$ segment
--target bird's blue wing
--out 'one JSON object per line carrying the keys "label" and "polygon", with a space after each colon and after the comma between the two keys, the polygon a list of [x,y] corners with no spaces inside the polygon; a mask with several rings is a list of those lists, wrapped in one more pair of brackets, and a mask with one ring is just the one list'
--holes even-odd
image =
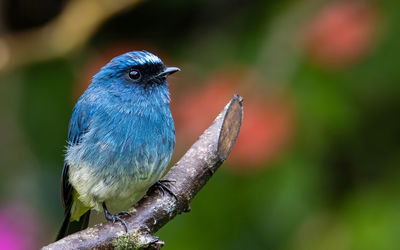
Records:
{"label": "bird's blue wing", "polygon": [[[68,134],[68,147],[79,144],[83,136],[88,130],[90,122],[93,112],[93,106],[87,104],[80,100],[76,105],[73,110],[73,111],[69,125]],[[69,165],[65,162],[62,174],[62,199],[66,212],[71,208],[72,202],[73,189],[69,181]]]}
{"label": "bird's blue wing", "polygon": [[[57,236],[57,240],[58,240],[68,235],[84,229],[88,226],[90,215],[90,210],[83,214],[79,220],[80,221],[70,221],[71,215],[71,208],[74,202],[74,190],[72,186],[69,181],[69,170],[70,166],[65,162],[62,174],[62,192],[61,192],[63,204],[65,209],[65,217],[61,228]],[[75,106],[73,111],[69,125],[68,134],[68,147],[81,143],[81,141],[85,133],[88,131],[93,112],[93,106],[85,102],[82,97]]]}

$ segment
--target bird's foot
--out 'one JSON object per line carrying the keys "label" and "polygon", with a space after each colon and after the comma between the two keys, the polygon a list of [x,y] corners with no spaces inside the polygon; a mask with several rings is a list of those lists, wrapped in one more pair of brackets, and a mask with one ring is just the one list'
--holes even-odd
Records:
{"label": "bird's foot", "polygon": [[130,214],[127,212],[121,212],[117,214],[111,214],[106,207],[105,203],[103,201],[103,207],[105,215],[106,220],[115,223],[117,221],[118,221],[123,225],[126,232],[128,232],[128,228],[127,224],[123,218],[121,218],[121,216],[128,215]]}
{"label": "bird's foot", "polygon": [[173,191],[167,186],[163,183],[167,183],[176,182],[173,180],[160,180],[158,181],[154,184],[152,188],[157,188],[161,190],[164,196],[165,192],[167,192],[168,193],[176,199],[177,199],[177,197]]}

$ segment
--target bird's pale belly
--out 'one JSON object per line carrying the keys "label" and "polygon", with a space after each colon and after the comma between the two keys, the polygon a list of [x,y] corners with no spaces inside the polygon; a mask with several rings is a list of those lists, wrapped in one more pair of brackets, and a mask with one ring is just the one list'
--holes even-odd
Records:
{"label": "bird's pale belly", "polygon": [[164,161],[161,166],[157,167],[155,172],[148,172],[148,177],[140,176],[135,176],[119,173],[118,171],[113,173],[107,171],[100,173],[99,172],[95,173],[94,168],[87,164],[83,163],[78,166],[71,168],[70,175],[70,182],[78,194],[78,199],[86,206],[91,207],[98,211],[102,210],[101,203],[105,202],[111,211],[118,212],[127,209],[133,205],[144,196],[147,191],[155,182],[161,178],[168,161]]}
{"label": "bird's pale belly", "polygon": [[161,140],[156,143],[145,143],[138,146],[125,146],[114,147],[109,143],[105,144],[103,140],[92,143],[88,140],[80,144],[70,147],[67,152],[66,160],[70,167],[69,172],[69,181],[76,191],[78,198],[85,206],[94,208],[96,210],[102,210],[102,203],[105,202],[108,208],[113,212],[118,212],[126,209],[130,207],[143,197],[150,186],[151,186],[162,177],[171,158],[172,150],[168,151],[163,148],[170,143]]}

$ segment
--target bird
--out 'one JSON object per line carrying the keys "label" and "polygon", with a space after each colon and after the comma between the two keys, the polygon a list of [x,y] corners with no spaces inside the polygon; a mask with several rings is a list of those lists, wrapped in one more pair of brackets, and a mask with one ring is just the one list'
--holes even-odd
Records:
{"label": "bird", "polygon": [[68,140],[62,173],[61,194],[65,211],[64,220],[56,240],[86,228],[88,224],[91,210],[103,211],[107,221],[120,222],[128,232],[128,228],[123,216],[128,214],[125,210],[131,207],[144,196],[150,187],[159,184],[161,188],[167,188],[160,180],[166,170],[171,158],[175,144],[175,130],[170,108],[170,94],[168,86],[167,77],[181,69],[174,67],[168,67],[155,55],[146,51],[131,51],[113,58],[94,75],[90,84],[78,100],[73,109],[68,128]]}

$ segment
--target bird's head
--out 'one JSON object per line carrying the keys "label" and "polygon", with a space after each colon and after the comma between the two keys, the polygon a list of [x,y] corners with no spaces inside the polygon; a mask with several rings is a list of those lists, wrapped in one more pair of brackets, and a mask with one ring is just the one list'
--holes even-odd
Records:
{"label": "bird's head", "polygon": [[147,91],[152,91],[155,89],[167,89],[168,84],[166,80],[168,75],[172,74],[180,70],[179,68],[165,66],[161,59],[149,52],[145,51],[133,51],[121,55],[114,58],[99,71],[93,78],[92,85],[104,87],[116,94],[119,92],[121,94],[133,91],[139,91],[144,93]]}

